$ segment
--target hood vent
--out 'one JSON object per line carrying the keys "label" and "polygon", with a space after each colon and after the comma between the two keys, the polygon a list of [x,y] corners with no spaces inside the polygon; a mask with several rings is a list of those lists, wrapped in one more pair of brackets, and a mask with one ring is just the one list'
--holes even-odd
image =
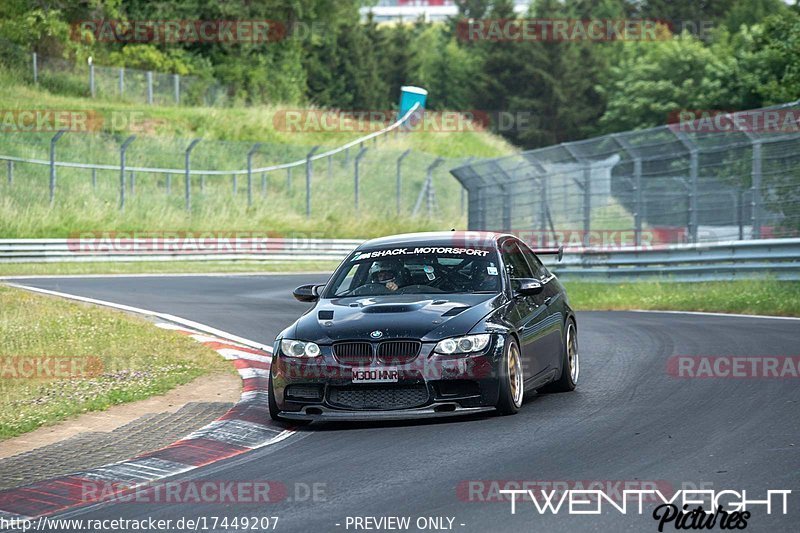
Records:
{"label": "hood vent", "polygon": [[362,313],[399,313],[415,311],[420,309],[423,306],[415,302],[414,304],[375,304],[366,306],[362,308]]}
{"label": "hood vent", "polygon": [[457,315],[466,310],[470,308],[468,307],[453,307],[441,315],[444,317],[448,317]]}
{"label": "hood vent", "polygon": [[318,313],[318,319],[321,320],[332,320],[334,316],[334,311],[330,310],[320,310]]}

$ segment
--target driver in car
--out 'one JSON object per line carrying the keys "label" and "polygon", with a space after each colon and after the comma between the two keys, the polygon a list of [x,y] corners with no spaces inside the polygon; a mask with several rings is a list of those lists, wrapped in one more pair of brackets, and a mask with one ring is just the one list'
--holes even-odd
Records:
{"label": "driver in car", "polygon": [[375,270],[371,275],[370,280],[372,283],[381,284],[385,286],[388,291],[396,291],[400,286],[400,275],[399,277],[400,266],[392,262],[382,261],[375,264]]}

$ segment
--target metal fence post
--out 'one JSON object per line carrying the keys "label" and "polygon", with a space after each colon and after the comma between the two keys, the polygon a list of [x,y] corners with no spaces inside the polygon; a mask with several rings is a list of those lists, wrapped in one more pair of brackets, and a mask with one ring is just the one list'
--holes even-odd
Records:
{"label": "metal fence post", "polygon": [[56,142],[65,134],[67,130],[59,130],[52,138],[50,142],[50,174],[49,185],[50,205],[54,206],[56,183],[55,149]]}
{"label": "metal fence post", "polygon": [[[762,141],[746,128],[741,128],[736,121],[732,119],[730,115],[726,115],[731,121],[733,127],[745,135],[751,143],[752,147],[751,164],[751,186],[750,190],[751,194],[750,202],[751,208],[752,228],[751,239],[761,239],[761,193],[762,171]],[[739,234],[743,234],[742,229]]]}
{"label": "metal fence post", "polygon": [[689,198],[689,210],[688,231],[689,241],[693,243],[697,243],[698,229],[698,207],[697,203],[698,197],[698,181],[699,159],[699,152],[695,143],[683,131],[672,131],[675,135],[689,152],[690,158],[690,175]]}
{"label": "metal fence post", "polygon": [[147,104],[152,106],[153,102],[153,71],[146,71],[147,99]]}
{"label": "metal fence post", "polygon": [[125,69],[123,68],[119,68],[118,73],[118,91],[120,96],[124,96],[124,75]]}
{"label": "metal fence post", "polygon": [[180,105],[180,74],[174,74],[173,77],[174,94],[175,104]]}
{"label": "metal fence post", "polygon": [[[465,204],[466,188],[461,183],[460,198],[460,213],[463,217],[465,209]],[[475,158],[474,157],[470,157],[465,161],[464,166],[470,165]]]}
{"label": "metal fence post", "polygon": [[288,167],[287,170],[287,183],[286,187],[287,191],[287,195],[291,193],[292,185],[292,175],[293,171],[292,167]]}
{"label": "metal fence post", "polygon": [[203,174],[201,175],[200,176],[200,189],[201,193],[204,193],[205,191],[205,186],[206,176],[207,175]]}
{"label": "metal fence post", "polygon": [[434,203],[436,202],[435,195],[435,191],[433,183],[433,171],[444,162],[443,158],[439,157],[428,167],[427,172],[426,180],[428,184],[426,200],[427,216],[430,218],[433,208]]}
{"label": "metal fence post", "polygon": [[90,57],[89,68],[89,76],[90,94],[93,99],[95,96],[95,75],[94,66]]}
{"label": "metal fence post", "polygon": [[125,203],[125,194],[126,188],[125,177],[126,155],[126,151],[128,147],[135,139],[137,135],[130,135],[123,143],[120,148],[120,202],[119,206],[120,210],[124,209]]}
{"label": "metal fence post", "polygon": [[583,242],[585,247],[589,247],[591,243],[591,210],[592,206],[591,191],[591,166],[587,163],[585,163],[583,185],[583,204],[584,230]]}
{"label": "metal fence post", "polygon": [[36,52],[32,52],[32,62],[33,78],[34,84],[38,84],[38,56]]}
{"label": "metal fence post", "polygon": [[539,177],[541,190],[540,207],[540,232],[539,239],[543,240],[547,234],[548,197],[548,189],[547,176],[543,175]]}
{"label": "metal fence post", "polygon": [[97,186],[97,169],[92,167],[91,172],[91,176],[92,186],[93,190],[96,190]]}
{"label": "metal fence post", "polygon": [[430,217],[435,199],[435,194],[432,179],[432,173],[434,169],[444,162],[443,158],[439,157],[432,164],[428,166],[426,173],[426,178],[421,189],[412,212],[412,216],[417,216],[423,200],[424,198],[426,205],[426,210],[428,217]]}
{"label": "metal fence post", "polygon": [[485,197],[483,193],[484,187],[479,187],[477,192],[478,200],[478,220],[477,229],[485,229]]}
{"label": "metal fence post", "polygon": [[191,211],[191,188],[190,165],[190,154],[193,149],[203,138],[197,138],[192,140],[185,152],[185,202],[187,211]]}
{"label": "metal fence post", "polygon": [[761,140],[753,139],[752,156],[751,183],[752,237],[754,239],[761,239],[761,192],[762,170],[762,145]]}
{"label": "metal fence post", "polygon": [[12,160],[8,160],[7,163],[7,178],[8,184],[9,186],[13,184],[14,163]]}
{"label": "metal fence post", "polygon": [[253,184],[252,181],[252,160],[255,153],[260,149],[261,143],[255,143],[248,152],[247,157],[247,203],[248,207],[252,207],[252,198],[253,200],[252,189]]}
{"label": "metal fence post", "polygon": [[621,137],[617,134],[612,134],[611,137],[632,157],[633,163],[633,168],[634,208],[634,243],[636,247],[641,246],[642,231],[644,210],[643,203],[643,194],[641,178],[642,178],[642,159],[635,149],[625,138]]}
{"label": "metal fence post", "polygon": [[327,160],[327,176],[328,180],[331,180],[333,175],[332,159],[333,155],[328,155]]}
{"label": "metal fence post", "polygon": [[311,186],[313,174],[313,163],[312,158],[314,154],[319,150],[319,146],[314,146],[311,150],[306,157],[306,217],[309,218],[311,214]]}
{"label": "metal fence post", "polygon": [[235,197],[237,195],[238,189],[238,176],[236,173],[232,173],[232,195]]}
{"label": "metal fence post", "polygon": [[266,172],[262,172],[262,179],[261,183],[262,187],[262,198],[266,198],[267,192],[267,174]]}
{"label": "metal fence post", "polygon": [[401,205],[402,167],[402,163],[405,158],[411,153],[411,149],[408,149],[400,155],[397,161],[396,168],[396,213],[399,217],[401,210]]}
{"label": "metal fence post", "polygon": [[135,194],[136,190],[136,175],[134,171],[130,171],[129,176],[129,190],[131,197]]}
{"label": "metal fence post", "polygon": [[359,183],[360,179],[359,170],[360,161],[366,153],[368,149],[366,148],[361,148],[356,157],[354,163],[354,206],[357,214],[359,206]]}
{"label": "metal fence post", "polygon": [[744,202],[744,190],[740,190],[736,193],[734,193],[736,202],[736,220],[738,228],[738,237],[739,241],[744,240],[744,218],[743,214]]}

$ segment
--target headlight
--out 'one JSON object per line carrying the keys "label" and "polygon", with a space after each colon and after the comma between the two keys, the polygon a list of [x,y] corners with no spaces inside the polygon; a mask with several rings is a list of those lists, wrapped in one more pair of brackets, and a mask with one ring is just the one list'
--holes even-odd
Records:
{"label": "headlight", "polygon": [[282,354],[289,357],[301,358],[304,357],[312,358],[320,355],[320,349],[318,345],[312,342],[307,342],[295,340],[285,339],[282,340],[280,345]]}
{"label": "headlight", "polygon": [[482,352],[488,345],[491,338],[491,334],[480,334],[446,339],[438,342],[434,350],[436,353],[449,355],[450,354]]}

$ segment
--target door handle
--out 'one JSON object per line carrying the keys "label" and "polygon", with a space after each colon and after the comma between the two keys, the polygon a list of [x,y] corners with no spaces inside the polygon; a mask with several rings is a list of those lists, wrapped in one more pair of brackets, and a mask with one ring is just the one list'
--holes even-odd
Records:
{"label": "door handle", "polygon": [[549,305],[552,299],[552,296],[548,296],[550,297],[545,298],[543,302],[544,305]]}

